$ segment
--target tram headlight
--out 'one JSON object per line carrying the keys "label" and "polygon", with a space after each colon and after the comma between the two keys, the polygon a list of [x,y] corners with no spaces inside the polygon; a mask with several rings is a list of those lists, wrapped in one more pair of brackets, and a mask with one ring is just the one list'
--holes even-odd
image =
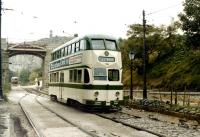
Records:
{"label": "tram headlight", "polygon": [[119,97],[120,93],[121,92],[116,92],[115,95],[117,97]]}
{"label": "tram headlight", "polygon": [[99,93],[97,90],[94,94],[95,98],[96,97],[100,94]]}

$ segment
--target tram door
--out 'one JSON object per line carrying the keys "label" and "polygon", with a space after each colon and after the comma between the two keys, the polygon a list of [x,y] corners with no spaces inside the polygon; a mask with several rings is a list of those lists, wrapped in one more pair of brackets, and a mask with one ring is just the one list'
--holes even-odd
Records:
{"label": "tram door", "polygon": [[64,78],[64,72],[61,72],[60,75],[60,83],[61,83],[59,87],[59,97],[62,101],[63,97],[63,93],[64,87],[63,88]]}

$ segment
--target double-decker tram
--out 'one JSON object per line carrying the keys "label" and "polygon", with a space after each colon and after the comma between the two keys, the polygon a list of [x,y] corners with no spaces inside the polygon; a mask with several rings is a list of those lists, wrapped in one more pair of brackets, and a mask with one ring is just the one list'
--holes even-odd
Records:
{"label": "double-decker tram", "polygon": [[86,36],[76,38],[60,46],[53,50],[51,54],[51,58],[49,74],[49,94],[52,100],[57,100],[71,105],[76,104],[90,108],[103,108],[114,109],[119,108],[119,104],[123,99],[123,86],[121,81],[122,77],[122,68],[121,53],[119,49],[117,41],[114,37],[103,35],[84,35]]}

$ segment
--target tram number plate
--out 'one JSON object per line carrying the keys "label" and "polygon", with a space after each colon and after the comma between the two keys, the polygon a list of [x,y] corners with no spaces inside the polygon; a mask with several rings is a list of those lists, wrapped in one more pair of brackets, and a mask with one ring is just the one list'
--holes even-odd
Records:
{"label": "tram number plate", "polygon": [[98,59],[100,62],[115,62],[115,58],[113,57],[107,57],[99,56]]}

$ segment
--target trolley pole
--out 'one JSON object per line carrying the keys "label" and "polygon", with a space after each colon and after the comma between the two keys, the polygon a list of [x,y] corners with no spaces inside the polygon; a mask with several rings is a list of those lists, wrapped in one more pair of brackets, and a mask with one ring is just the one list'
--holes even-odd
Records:
{"label": "trolley pole", "polygon": [[147,61],[146,63],[147,59],[147,56],[146,58],[147,54],[146,39],[146,34],[145,36],[146,32],[146,23],[145,16],[145,12],[143,9],[143,48],[144,46],[143,53],[143,83],[144,81],[143,86],[143,99],[147,99],[147,94],[146,79],[146,65]]}
{"label": "trolley pole", "polygon": [[0,100],[4,99],[3,98],[3,94],[2,85],[2,52],[1,43],[2,45],[1,38],[1,20],[2,18],[1,17],[2,13],[1,15],[2,7],[2,1],[0,0]]}

